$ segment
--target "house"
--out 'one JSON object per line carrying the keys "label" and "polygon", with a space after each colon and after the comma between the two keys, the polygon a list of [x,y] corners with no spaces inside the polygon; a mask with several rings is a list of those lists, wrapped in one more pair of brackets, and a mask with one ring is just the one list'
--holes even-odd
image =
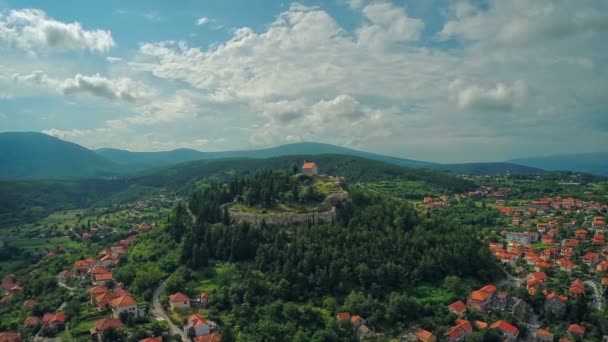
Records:
{"label": "house", "polygon": [[501,320],[496,322],[495,322],[489,327],[492,329],[497,330],[506,338],[510,341],[516,341],[519,333],[518,328],[512,325],[505,321]]}
{"label": "house", "polygon": [[83,260],[76,261],[74,264],[74,271],[75,275],[83,277],[84,276],[86,276],[93,266],[97,264],[97,260],[91,257],[88,258]]}
{"label": "house", "polygon": [[585,294],[585,285],[580,279],[576,279],[570,286],[569,290],[569,294],[574,297],[575,296],[581,296]]}
{"label": "house", "polygon": [[115,318],[119,318],[121,314],[125,313],[129,313],[134,315],[137,317],[141,315],[138,309],[137,303],[131,296],[127,295],[123,295],[114,299],[110,303],[111,307]]}
{"label": "house", "polygon": [[534,272],[530,274],[527,280],[527,290],[528,290],[530,294],[534,294],[538,288],[544,285],[548,280],[549,279],[545,272],[540,271],[542,272]]}
{"label": "house", "polygon": [[305,162],[302,166],[302,173],[310,176],[317,175],[318,171],[316,163],[312,162]]}
{"label": "house", "polygon": [[602,234],[596,234],[593,236],[592,243],[593,245],[600,246],[605,244],[606,242],[605,236]]}
{"label": "house", "polygon": [[583,256],[581,258],[583,262],[584,263],[589,266],[592,267],[598,263],[599,263],[601,256],[599,253],[592,252],[588,252]]}
{"label": "house", "polygon": [[109,273],[103,273],[95,274],[94,277],[94,281],[95,285],[100,286],[108,286],[113,280],[113,276],[111,272],[107,272]]}
{"label": "house", "polygon": [[116,318],[104,318],[95,322],[94,327],[90,330],[91,334],[98,342],[102,342],[103,335],[107,330],[112,329],[120,331],[123,331],[125,328],[124,324],[120,320]]}
{"label": "house", "polygon": [[480,289],[471,293],[467,299],[467,308],[473,310],[484,312],[489,309],[492,303],[494,295],[496,291],[496,287],[493,285],[486,285]]}
{"label": "house", "polygon": [[592,221],[592,228],[596,229],[600,229],[605,227],[605,222],[602,220],[598,220],[596,217],[596,219]]}
{"label": "house", "polygon": [[361,317],[361,316],[354,314],[352,314],[350,319],[352,328],[356,330],[358,327],[366,323],[366,320]]}
{"label": "house", "polygon": [[158,336],[160,337],[151,337],[139,340],[139,342],[163,342],[162,337]]}
{"label": "house", "polygon": [[22,339],[20,334],[16,332],[0,332],[0,342],[22,342]]}
{"label": "house", "polygon": [[22,308],[26,310],[31,310],[37,303],[38,302],[34,299],[29,299],[23,302],[25,303],[22,304]]}
{"label": "house", "polygon": [[546,295],[545,299],[545,306],[546,310],[553,312],[561,312],[566,309],[566,305],[568,301],[568,297],[566,296],[559,295],[555,292],[551,292]]}
{"label": "house", "polygon": [[172,310],[183,310],[190,309],[190,298],[186,295],[182,293],[179,292],[169,296],[169,303],[171,307]]}
{"label": "house", "polygon": [[571,273],[573,269],[577,268],[576,267],[576,264],[568,259],[564,258],[561,258],[557,260],[556,263],[558,265],[559,269],[565,272]]}
{"label": "house", "polygon": [[437,338],[430,332],[424,329],[420,328],[418,328],[415,332],[415,334],[417,341],[422,342],[436,342]]}
{"label": "house", "polygon": [[608,287],[608,277],[603,277],[601,281],[601,284],[604,286]]}
{"label": "house", "polygon": [[60,313],[51,314],[49,313],[43,315],[42,322],[43,326],[48,329],[53,331],[57,331],[61,330],[64,326],[66,321],[66,317],[65,314],[60,312]]}
{"label": "house", "polygon": [[374,331],[369,328],[368,326],[363,324],[359,326],[359,327],[355,329],[355,334],[359,341],[372,338],[374,337]]}
{"label": "house", "polygon": [[486,328],[487,328],[488,324],[485,322],[477,320],[476,322],[475,320],[475,327],[480,330],[482,330]]}
{"label": "house", "polygon": [[537,329],[535,333],[536,341],[541,342],[553,342],[554,336],[553,338],[553,334],[552,334],[547,330],[539,328],[540,329]]}
{"label": "house", "polygon": [[68,270],[64,270],[58,274],[58,282],[62,284],[66,284],[68,280],[74,276],[74,274],[72,271]]}
{"label": "house", "polygon": [[584,326],[577,324],[571,324],[568,328],[568,333],[575,337],[580,337],[581,339],[584,335],[586,330]]}
{"label": "house", "polygon": [[583,240],[586,239],[587,233],[587,231],[583,229],[580,229],[575,231],[575,239],[579,240]]}
{"label": "house", "polygon": [[29,328],[34,327],[38,327],[42,325],[42,322],[40,318],[35,316],[30,316],[26,318],[23,323],[24,327]]}
{"label": "house", "polygon": [[119,261],[119,259],[111,253],[107,253],[109,254],[105,254],[100,260],[100,265],[106,268],[111,267],[118,265]]}
{"label": "house", "polygon": [[445,335],[448,341],[453,342],[457,342],[465,340],[467,336],[471,335],[473,331],[473,328],[469,321],[460,319],[456,319],[456,325],[448,329]]}
{"label": "house", "polygon": [[94,305],[96,305],[96,300],[95,302],[96,297],[100,295],[105,293],[109,293],[109,291],[106,287],[100,286],[93,286],[93,287],[89,289],[90,299],[90,303]]}
{"label": "house", "polygon": [[194,342],[221,342],[221,335],[220,335],[217,333],[206,334],[208,335],[197,336],[194,340]]}
{"label": "house", "polygon": [[463,316],[466,312],[467,307],[466,304],[461,301],[457,301],[449,305],[448,306],[448,310],[453,313],[457,315],[459,317]]}
{"label": "house", "polygon": [[188,319],[187,323],[184,328],[184,329],[187,334],[190,329],[193,329],[195,336],[199,336],[206,335],[210,334],[210,324],[199,314],[192,314]]}
{"label": "house", "polygon": [[336,315],[336,318],[339,324],[342,325],[346,324],[346,322],[350,322],[351,318],[351,316],[349,312],[341,312]]}
{"label": "house", "polygon": [[523,245],[529,244],[536,241],[538,238],[538,233],[528,232],[507,232],[506,235],[506,240],[509,242],[516,241]]}
{"label": "house", "polygon": [[597,264],[596,269],[597,272],[608,272],[608,260],[605,260]]}

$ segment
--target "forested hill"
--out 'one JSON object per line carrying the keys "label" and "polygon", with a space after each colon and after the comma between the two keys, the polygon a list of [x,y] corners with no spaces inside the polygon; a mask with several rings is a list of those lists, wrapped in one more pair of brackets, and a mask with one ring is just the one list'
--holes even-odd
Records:
{"label": "forested hill", "polygon": [[192,184],[199,181],[216,182],[230,179],[241,174],[252,174],[262,170],[291,167],[295,164],[299,165],[305,160],[317,162],[321,173],[344,177],[351,183],[379,180],[414,180],[426,183],[439,191],[454,192],[462,192],[474,187],[474,183],[435,171],[404,168],[393,165],[361,158],[339,155],[324,155],[322,156],[294,156],[265,159],[235,159],[200,161],[191,162],[145,173],[138,176],[107,180],[39,181],[0,182],[0,191],[3,195],[0,199],[0,227],[24,221],[30,221],[47,215],[54,211],[90,206],[100,202],[108,203],[119,202],[125,199],[133,200],[142,195],[163,189],[187,194],[192,188]]}
{"label": "forested hill", "polygon": [[[227,186],[202,189],[189,203],[190,209],[198,218],[194,224],[181,202],[175,209],[166,230],[157,231],[153,237],[140,240],[133,253],[141,256],[151,252],[150,260],[160,257],[162,261],[179,259],[180,264],[197,271],[206,269],[213,261],[227,261],[237,263],[239,270],[238,280],[220,284],[212,293],[209,306],[210,318],[233,323],[221,333],[248,341],[282,341],[275,336],[288,336],[297,341],[353,341],[351,329],[338,329],[334,317],[337,312],[350,311],[369,319],[369,324],[389,337],[401,333],[406,324],[422,324],[433,331],[444,332],[452,318],[444,305],[426,305],[415,295],[422,284],[440,289],[444,283],[472,283],[476,286],[490,282],[500,275],[496,262],[473,229],[464,226],[457,220],[448,221],[437,216],[422,217],[409,203],[378,195],[357,187],[351,188],[351,199],[338,206],[336,222],[320,224],[312,222],[298,226],[286,227],[267,226],[255,227],[244,222],[230,224],[214,213]],[[191,271],[182,266],[169,280],[170,285],[187,293],[196,291],[189,285]],[[180,247],[178,251],[167,251],[171,256],[161,254],[167,242]],[[155,247],[155,241],[165,241],[162,246]],[[445,303],[453,298],[448,293]]]}
{"label": "forested hill", "polygon": [[7,132],[0,134],[0,179],[10,180],[19,179],[46,179],[89,178],[115,175],[122,171],[122,167],[79,145],[52,137],[45,134],[33,132]]}
{"label": "forested hill", "polygon": [[305,161],[315,161],[319,168],[319,173],[335,176],[341,176],[351,183],[382,180],[410,180],[428,183],[447,192],[462,192],[474,188],[474,183],[439,171],[401,167],[390,164],[357,157],[341,155],[321,155],[309,156],[288,156],[265,159],[230,159],[210,161],[196,161],[186,163],[160,170],[149,172],[135,179],[139,183],[150,186],[172,186],[177,187],[202,177],[211,177],[217,180],[228,179],[237,174],[253,174],[263,170],[285,168],[290,168],[294,165],[300,165]]}

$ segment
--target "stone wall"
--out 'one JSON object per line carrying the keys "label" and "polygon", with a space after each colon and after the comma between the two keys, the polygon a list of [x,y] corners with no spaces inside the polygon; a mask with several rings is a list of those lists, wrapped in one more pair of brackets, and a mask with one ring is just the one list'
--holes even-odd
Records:
{"label": "stone wall", "polygon": [[333,206],[331,210],[324,212],[301,213],[269,214],[257,214],[237,212],[229,210],[229,214],[232,222],[234,223],[244,221],[257,226],[261,225],[262,221],[270,225],[288,225],[311,222],[322,223],[328,223],[335,219],[336,210]]}

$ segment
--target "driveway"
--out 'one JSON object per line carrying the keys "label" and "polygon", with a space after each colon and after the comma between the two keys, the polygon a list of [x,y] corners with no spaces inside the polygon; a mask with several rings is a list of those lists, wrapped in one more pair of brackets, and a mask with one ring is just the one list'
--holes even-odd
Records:
{"label": "driveway", "polygon": [[153,316],[161,320],[165,320],[168,324],[172,335],[180,335],[184,342],[190,341],[190,339],[185,332],[174,324],[170,319],[168,315],[161,304],[159,300],[160,293],[164,291],[167,283],[163,280],[153,294],[153,305],[150,311]]}

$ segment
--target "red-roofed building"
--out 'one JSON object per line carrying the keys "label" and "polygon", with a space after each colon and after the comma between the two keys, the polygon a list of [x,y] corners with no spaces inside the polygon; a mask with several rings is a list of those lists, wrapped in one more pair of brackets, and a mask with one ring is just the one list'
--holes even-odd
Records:
{"label": "red-roofed building", "polygon": [[543,342],[553,342],[553,334],[552,334],[547,330],[538,328],[535,334],[536,336],[536,341]]}
{"label": "red-roofed building", "polygon": [[576,279],[570,286],[569,290],[569,294],[572,296],[581,296],[585,294],[585,285],[580,279]]}
{"label": "red-roofed building", "polygon": [[475,327],[480,330],[482,330],[486,328],[487,328],[488,324],[485,322],[477,320],[476,322],[475,320]]}
{"label": "red-roofed building", "polygon": [[112,300],[110,304],[115,318],[119,318],[123,312],[127,312],[139,317],[139,311],[137,307],[137,303],[131,296],[127,295],[123,295]]}
{"label": "red-roofed building", "polygon": [[467,307],[465,303],[461,301],[456,301],[448,306],[449,311],[455,314],[459,317],[463,316],[466,313]]}
{"label": "red-roofed building", "polygon": [[74,273],[78,276],[84,276],[90,271],[93,266],[97,264],[97,260],[91,257],[88,258],[83,260],[76,261],[74,264]]}
{"label": "red-roofed building", "polygon": [[108,293],[109,291],[106,287],[100,286],[93,286],[93,287],[88,290],[88,291],[90,295],[90,303],[94,305],[98,304],[95,301],[96,297],[104,293]]}
{"label": "red-roofed building", "polygon": [[74,274],[72,271],[68,270],[64,270],[58,274],[58,282],[62,283],[63,284],[68,283],[66,282],[74,276]]}
{"label": "red-roofed building", "polygon": [[175,310],[183,310],[190,309],[190,298],[186,295],[182,293],[178,292],[169,296],[169,303],[172,309]]}
{"label": "red-roofed building", "polygon": [[0,332],[0,342],[22,342],[22,339],[20,334],[16,332]]}
{"label": "red-roofed building", "polygon": [[493,329],[497,330],[502,333],[501,334],[509,340],[512,341],[516,341],[519,333],[518,329],[514,326],[505,321],[501,320],[496,322],[495,322],[490,326],[492,330]]}
{"label": "red-roofed building", "polygon": [[139,340],[139,342],[163,342],[162,337],[158,336],[160,337],[151,337]]}
{"label": "red-roofed building", "polygon": [[37,303],[38,302],[34,299],[29,299],[23,302],[25,303],[22,304],[22,308],[26,310],[29,310],[33,308]]}
{"label": "red-roofed building", "polygon": [[59,312],[59,313],[52,314],[48,313],[44,315],[42,319],[42,323],[44,327],[54,331],[57,331],[64,327],[66,321],[66,317],[64,313]]}
{"label": "red-roofed building", "polygon": [[113,276],[111,272],[95,274],[93,274],[94,279],[94,283],[98,286],[108,286],[113,280]]}
{"label": "red-roofed building", "polygon": [[336,315],[336,316],[338,323],[342,325],[343,324],[350,323],[351,316],[349,312],[341,312]]}
{"label": "red-roofed building", "polygon": [[448,329],[445,335],[448,341],[452,342],[456,342],[465,340],[468,335],[472,334],[473,330],[472,326],[469,321],[458,319],[456,320],[456,325]]}
{"label": "red-roofed building", "polygon": [[194,340],[194,342],[221,342],[221,335],[220,335],[217,333],[206,334],[208,335],[197,336]]}
{"label": "red-roofed building", "polygon": [[26,327],[37,327],[42,325],[42,322],[40,318],[35,316],[29,316],[24,320],[23,325]]}
{"label": "red-roofed building", "polygon": [[583,229],[580,229],[575,231],[575,238],[578,240],[584,240],[587,236],[587,231]]}
{"label": "red-roofed building", "polygon": [[[529,275],[529,276],[527,280],[527,289],[530,293],[535,292],[538,288],[543,286],[548,280],[549,279],[545,272],[534,272]],[[533,291],[531,290],[534,289]]]}
{"label": "red-roofed building", "polygon": [[583,337],[585,333],[585,329],[586,330],[584,326],[577,324],[571,324],[568,329],[568,333],[576,337]]}
{"label": "red-roofed building", "polygon": [[116,318],[104,318],[95,322],[95,326],[90,331],[93,336],[97,341],[102,342],[103,338],[103,334],[109,329],[113,329],[117,331],[123,331],[125,328],[124,324],[120,320]]}
{"label": "red-roofed building", "polygon": [[608,272],[608,260],[604,260],[596,265],[596,271],[599,272]]}
{"label": "red-roofed building", "polygon": [[316,163],[312,162],[305,162],[302,166],[302,173],[306,175],[312,176],[313,175],[317,175],[318,171]]}
{"label": "red-roofed building", "polygon": [[107,268],[108,267],[113,267],[119,264],[119,259],[111,253],[107,253],[109,254],[105,254],[100,260],[100,265]]}
{"label": "red-roofed building", "polygon": [[603,277],[601,281],[601,283],[603,286],[607,286],[608,288],[608,277]]}
{"label": "red-roofed building", "polygon": [[590,267],[592,267],[599,263],[601,256],[599,253],[591,252],[589,252],[582,256],[581,259],[583,262],[584,263]]}
{"label": "red-roofed building", "polygon": [[561,258],[557,260],[556,263],[560,269],[561,270],[569,273],[576,268],[576,264],[568,259],[564,258]]}
{"label": "red-roofed building", "polygon": [[210,334],[210,324],[199,314],[193,314],[188,318],[187,329],[193,329],[196,336],[201,336]]}
{"label": "red-roofed building", "polygon": [[592,243],[593,245],[600,246],[605,244],[606,242],[605,236],[602,234],[596,234],[593,236]]}

